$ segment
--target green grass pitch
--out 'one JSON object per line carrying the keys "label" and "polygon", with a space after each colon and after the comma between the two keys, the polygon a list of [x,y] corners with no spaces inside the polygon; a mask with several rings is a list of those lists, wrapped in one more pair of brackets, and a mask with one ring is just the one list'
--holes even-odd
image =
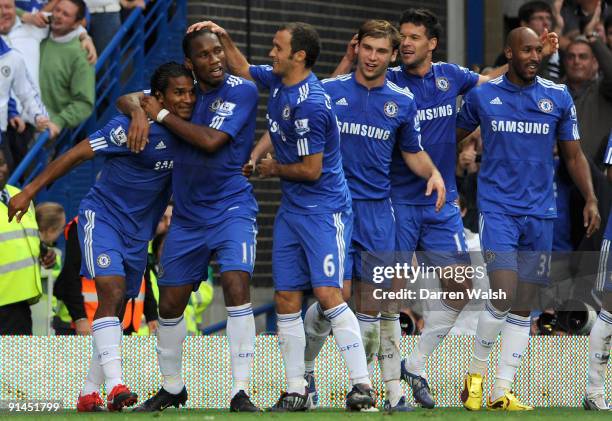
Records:
{"label": "green grass pitch", "polygon": [[161,413],[149,414],[132,413],[126,410],[121,413],[111,413],[81,414],[71,411],[49,414],[11,414],[6,412],[0,413],[0,419],[17,419],[32,420],[37,419],[50,421],[63,420],[93,420],[97,421],[108,420],[124,421],[151,419],[162,421],[187,421],[191,420],[210,421],[236,420],[243,421],[257,420],[262,421],[268,420],[283,421],[323,421],[341,419],[350,419],[356,421],[388,421],[392,418],[399,420],[419,419],[429,421],[437,421],[450,420],[454,421],[517,420],[560,420],[568,418],[579,417],[581,421],[610,419],[610,412],[605,413],[589,412],[576,408],[541,408],[528,412],[494,412],[483,410],[479,412],[469,412],[460,408],[439,408],[432,410],[418,409],[410,414],[403,413],[387,414],[383,412],[373,413],[350,413],[340,410],[329,410],[321,409],[309,412],[289,413],[237,414],[222,410],[195,410],[183,409],[179,410],[169,409]]}

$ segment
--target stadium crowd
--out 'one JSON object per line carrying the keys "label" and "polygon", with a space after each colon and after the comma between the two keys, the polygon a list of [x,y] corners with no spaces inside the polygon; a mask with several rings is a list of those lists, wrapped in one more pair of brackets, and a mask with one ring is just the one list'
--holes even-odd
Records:
{"label": "stadium crowd", "polygon": [[[122,11],[145,6],[140,0],[53,0],[43,5],[38,1],[0,0],[0,73],[12,82],[0,84],[0,124],[3,132],[0,153],[0,278],[4,259],[12,264],[11,280],[27,279],[27,287],[10,289],[0,284],[0,334],[32,334],[31,304],[41,297],[45,275],[54,278],[55,314],[53,325],[56,334],[94,334],[94,354],[78,409],[88,412],[102,406],[98,391],[105,382],[111,411],[135,404],[137,398],[122,382],[117,333],[157,334],[162,389],[136,409],[146,412],[184,404],[188,395],[181,377],[181,348],[186,333],[199,335],[203,312],[212,299],[210,258],[216,254],[227,312],[234,385],[230,407],[234,411],[257,411],[247,394],[254,349],[254,325],[248,283],[254,267],[257,205],[246,177],[233,178],[226,184],[206,180],[237,164],[245,176],[281,177],[283,196],[274,235],[276,301],[279,333],[289,387],[274,408],[287,411],[316,406],[314,361],[326,337],[333,332],[354,384],[346,402],[351,410],[373,406],[368,370],[378,352],[387,394],[387,411],[411,411],[399,387],[400,378],[410,384],[417,402],[428,409],[435,406],[425,374],[425,361],[447,334],[477,334],[463,400],[467,409],[479,409],[482,403],[482,370],[499,332],[519,338],[512,355],[502,354],[501,370],[486,406],[511,410],[530,410],[511,393],[512,380],[531,334],[587,334],[612,323],[603,290],[591,292],[608,263],[603,257],[610,240],[603,235],[612,203],[610,175],[612,131],[612,12],[606,2],[590,0],[521,1],[516,23],[498,60],[478,73],[459,66],[430,62],[443,28],[429,11],[406,11],[400,23],[401,34],[384,21],[369,21],[350,42],[332,78],[321,84],[310,71],[318,54],[318,37],[310,26],[297,23],[282,27],[274,38],[274,68],[249,65],[225,30],[211,21],[194,25],[183,41],[187,67],[172,63],[161,66],[151,80],[152,95],[133,94],[122,97],[117,106],[123,113],[58,159],[21,192],[5,182],[38,131],[48,129],[53,139],[65,128],[74,128],[92,112],[95,96],[94,62],[121,24]],[[370,308],[357,250],[336,258],[329,247],[350,248],[351,238],[367,253],[371,234],[368,224],[393,214],[393,226],[381,227],[394,250],[396,236],[404,236],[400,250],[440,251],[440,238],[432,234],[441,224],[460,233],[451,240],[461,254],[442,254],[443,265],[465,265],[467,251],[479,252],[483,242],[495,243],[493,233],[482,239],[485,225],[479,198],[492,169],[484,167],[487,137],[495,134],[476,128],[491,111],[474,105],[485,91],[500,85],[517,92],[532,85],[514,86],[533,63],[519,55],[520,47],[535,50],[539,88],[556,100],[537,104],[544,114],[563,107],[553,153],[555,217],[539,218],[551,221],[552,260],[544,264],[551,281],[528,312],[496,299],[471,310],[485,316],[459,318],[467,303],[440,300],[441,308]],[[349,139],[356,134],[329,120],[332,98],[339,121],[347,121],[354,110],[344,107],[353,94],[365,111],[373,108],[352,85],[370,74],[368,54],[385,56],[380,108],[389,119],[410,108],[399,127],[390,125],[385,139],[397,138],[399,161],[392,163],[392,149],[367,150],[381,168],[390,168],[391,178],[371,168],[367,177],[355,169],[361,157],[339,144],[326,145],[315,137]],[[30,206],[36,192],[81,162],[98,154],[108,157],[108,166],[84,202],[83,211],[67,223],[61,206],[51,203]],[[463,131],[456,148],[456,160],[445,157],[444,142],[428,147],[432,127],[423,104],[430,99],[404,71],[404,67],[427,69],[418,80],[436,74],[433,84],[453,109],[465,102],[456,126]],[[107,174],[114,169],[136,183],[154,182],[158,191],[135,190],[134,196],[151,207],[131,207]],[[271,91],[268,131],[252,149],[258,93],[255,83]],[[590,367],[590,387],[585,398],[586,409],[608,408],[597,380],[602,369]],[[407,359],[392,354],[400,325],[406,334],[421,334],[421,341]],[[143,158],[137,164],[155,167],[139,174],[117,163],[127,147]],[[323,270],[293,254],[299,244],[324,262]],[[415,203],[403,199],[428,192],[419,206],[430,206],[431,215],[414,216]],[[316,302],[301,316],[302,291],[312,287]],[[120,216],[131,216],[126,237],[111,233]],[[410,172],[410,179],[402,186],[393,185],[393,171]],[[455,117],[450,125],[434,129],[448,134],[455,153]],[[470,282],[457,288],[453,279],[440,279],[442,289],[470,288]],[[7,219],[18,217],[24,235],[15,235]],[[123,244],[121,254],[102,247],[105,240]],[[573,300],[583,304],[587,317],[567,308]],[[52,246],[61,234],[66,240],[65,254]],[[540,171],[524,168],[545,179],[548,157],[544,157]],[[95,219],[98,226],[104,241],[92,243]],[[103,201],[116,207],[104,222]],[[349,310],[352,275],[356,315]],[[549,229],[532,221],[524,232]],[[513,100],[499,94],[487,106]],[[548,199],[543,193],[531,207],[543,207]],[[296,151],[282,149],[288,138],[297,144]],[[349,186],[340,193],[333,189],[342,184],[346,172]],[[323,211],[335,215],[326,231]],[[597,323],[587,315],[604,306]],[[287,97],[301,114],[281,105]],[[174,202],[167,209],[168,189],[171,182]],[[210,173],[202,174],[197,161],[202,159]],[[347,344],[363,340],[364,347],[352,349]],[[389,70],[386,83],[387,66],[398,59],[400,66]],[[310,110],[307,98],[322,98]],[[330,132],[314,134],[317,123]],[[209,88],[223,100],[213,103]],[[286,284],[293,278],[310,286]],[[494,273],[513,271],[511,267],[501,266]],[[305,362],[295,363],[295,356],[305,355]],[[349,207],[331,208],[344,200]]]}

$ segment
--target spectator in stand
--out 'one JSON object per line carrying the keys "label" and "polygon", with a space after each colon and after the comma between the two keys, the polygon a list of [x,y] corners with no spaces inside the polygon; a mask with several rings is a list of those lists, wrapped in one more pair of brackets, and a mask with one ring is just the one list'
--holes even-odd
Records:
{"label": "spectator in stand", "polygon": [[76,127],[92,113],[95,99],[95,72],[93,66],[89,64],[85,53],[80,47],[77,39],[67,39],[68,35],[77,29],[85,13],[85,5],[83,0],[60,0],[53,10],[53,16],[50,36],[41,43],[41,49],[40,84],[43,102],[47,107],[50,119],[49,126],[52,136],[58,134],[64,127],[71,128]]}
{"label": "spectator in stand", "polygon": [[562,29],[562,34],[571,40],[575,37],[584,32],[585,27],[592,21],[594,16],[598,16],[598,20],[604,21],[611,13],[606,1],[596,0],[575,0],[572,2],[564,2],[557,0],[556,3],[564,3],[561,10],[559,22]]}
{"label": "spectator in stand", "polygon": [[6,159],[11,170],[14,168],[11,149],[6,138],[6,133],[8,125],[8,112],[9,96],[13,91],[21,103],[23,108],[23,114],[25,119],[36,126],[38,130],[42,130],[48,127],[49,121],[46,110],[24,64],[22,56],[18,53],[10,48],[0,38],[0,128],[1,132],[0,143],[0,147],[4,152],[4,159]]}
{"label": "spectator in stand", "polygon": [[[598,158],[602,155],[612,126],[612,77],[612,53],[606,46],[603,40],[595,34],[590,34],[588,38],[580,36],[570,43],[564,58],[566,74],[566,82],[575,104],[580,127],[582,147],[587,158],[592,162],[601,162]],[[603,76],[598,79],[597,74],[598,68]]]}
{"label": "spectator in stand", "polygon": [[[554,31],[554,25],[553,10],[548,2],[541,0],[530,1],[522,5],[518,11],[519,25],[523,27],[528,27],[535,31],[539,36],[547,30]],[[539,75],[545,78],[550,79],[556,82],[560,79],[562,74],[560,53],[558,51],[543,59],[540,68]],[[507,60],[503,51],[497,58],[494,64],[495,68],[507,64]]]}
{"label": "spectator in stand", "polygon": [[118,31],[121,25],[121,20],[120,15],[121,7],[120,0],[85,0],[90,16],[90,23],[89,28],[97,50],[101,54],[113,38]]}

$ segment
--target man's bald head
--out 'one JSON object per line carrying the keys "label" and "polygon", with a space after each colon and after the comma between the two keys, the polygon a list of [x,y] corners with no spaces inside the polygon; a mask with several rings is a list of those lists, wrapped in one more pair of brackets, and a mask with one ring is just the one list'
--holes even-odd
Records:
{"label": "man's bald head", "polygon": [[530,28],[526,27],[518,27],[510,31],[506,39],[506,47],[515,50],[520,49],[520,46],[526,43],[533,42],[538,42],[539,38],[535,31]]}
{"label": "man's bald head", "polygon": [[507,37],[504,52],[509,65],[509,77],[514,83],[523,84],[530,84],[535,78],[542,59],[542,53],[543,47],[540,39],[536,32],[527,27],[519,27],[510,31]]}

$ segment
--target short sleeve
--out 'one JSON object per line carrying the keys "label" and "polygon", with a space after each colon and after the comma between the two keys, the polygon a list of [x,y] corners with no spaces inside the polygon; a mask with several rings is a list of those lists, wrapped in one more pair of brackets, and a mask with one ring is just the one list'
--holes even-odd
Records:
{"label": "short sleeve", "polygon": [[419,120],[418,120],[416,104],[411,100],[409,103],[409,110],[405,115],[405,120],[398,130],[398,139],[397,139],[401,151],[411,153],[416,153],[422,151],[423,149],[421,142],[421,137]]}
{"label": "short sleeve", "polygon": [[117,116],[110,120],[103,128],[92,133],[88,136],[89,142],[92,149],[96,155],[108,155],[127,154],[131,153],[127,146],[127,131],[129,127],[129,119],[125,116]]}
{"label": "short sleeve", "polygon": [[607,146],[605,151],[604,160],[604,164],[607,165],[612,166],[612,129],[611,131],[608,140]]}
{"label": "short sleeve", "polygon": [[297,148],[298,156],[302,156],[313,155],[324,151],[330,124],[332,124],[333,113],[330,104],[314,103],[307,101],[301,104],[296,110],[294,116],[294,129],[297,140]]}
{"label": "short sleeve", "polygon": [[254,81],[264,87],[270,89],[274,84],[278,82],[279,77],[272,73],[272,66],[266,65],[250,65],[249,68],[249,72]]}
{"label": "short sleeve", "polygon": [[450,64],[453,68],[454,72],[454,77],[459,87],[459,94],[463,95],[477,85],[480,75],[464,67],[454,64]]}
{"label": "short sleeve", "polygon": [[234,139],[249,119],[255,118],[256,109],[258,100],[258,91],[254,84],[238,78],[234,78],[239,83],[227,90],[223,98],[223,101],[207,124],[211,128],[224,132]]}
{"label": "short sleeve", "polygon": [[480,124],[480,119],[478,113],[478,108],[477,99],[474,91],[470,91],[468,94],[463,97],[463,104],[459,113],[457,117],[457,127],[463,129],[470,131],[470,132],[476,129]]}
{"label": "short sleeve", "polygon": [[581,139],[579,134],[576,108],[572,99],[567,89],[563,89],[563,95],[562,104],[564,104],[562,114],[557,129],[557,138],[562,141],[573,141]]}

